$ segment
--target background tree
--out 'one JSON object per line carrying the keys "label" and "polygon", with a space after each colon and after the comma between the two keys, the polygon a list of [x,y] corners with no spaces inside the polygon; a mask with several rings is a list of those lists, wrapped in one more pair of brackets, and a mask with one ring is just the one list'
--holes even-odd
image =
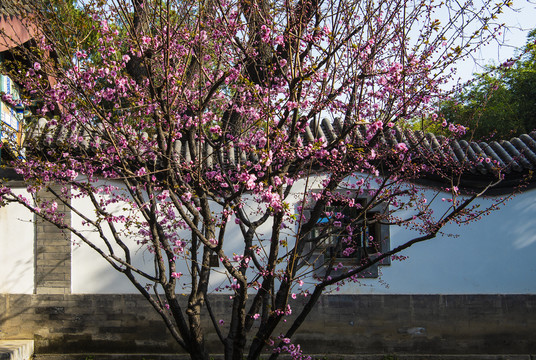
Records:
{"label": "background tree", "polygon": [[[48,11],[49,2],[34,1],[30,19],[43,27],[37,50],[25,52],[31,67],[14,73],[30,95],[42,98],[39,126],[28,132],[25,157],[10,164],[27,180],[29,197],[16,196],[5,183],[0,188],[0,203],[20,202],[36,215],[71,232],[73,239],[88,245],[125,276],[154,307],[178,344],[195,359],[208,359],[200,313],[208,312],[227,359],[256,359],[267,346],[276,358],[281,351],[300,357],[299,348],[287,345],[323,292],[354,281],[375,264],[416,243],[435,237],[446,223],[473,220],[482,214],[470,205],[482,192],[461,196],[455,185],[462,168],[450,168],[439,152],[422,154],[396,136],[395,124],[409,118],[434,117],[433,104],[444,98],[439,86],[447,80],[442,72],[494,33],[485,33],[506,2],[494,6],[485,1],[481,9],[452,0],[436,4],[425,1],[226,1],[119,1],[83,3],[84,32],[77,29],[68,35],[53,29],[62,11]],[[209,290],[215,257],[229,282],[219,289],[230,292],[232,305],[226,329],[211,315]],[[375,223],[403,225],[420,230],[414,239],[391,250],[381,250],[380,239],[362,235],[365,227]],[[429,197],[410,182],[423,174],[434,175],[449,183],[452,195],[444,212],[435,215],[430,206],[438,197]],[[136,265],[132,254],[142,246],[154,257],[154,270]],[[65,204],[83,225],[82,229],[66,222],[56,210],[58,202]],[[274,335],[292,310],[299,314],[282,336]],[[308,296],[303,308],[291,309],[288,300],[297,293]],[[183,307],[176,292],[187,276],[188,300]],[[346,255],[361,254],[356,260],[339,267],[340,254]],[[56,201],[39,201],[40,190],[52,192]],[[81,198],[93,207],[90,212],[76,206]],[[371,217],[369,212],[380,205],[386,210]],[[449,18],[443,25],[437,18],[438,13]],[[474,26],[471,33],[464,32],[469,22]],[[455,134],[463,129],[453,125],[450,129]],[[55,59],[42,55],[54,52]],[[330,117],[320,124],[319,116]]]}
{"label": "background tree", "polygon": [[441,112],[447,121],[467,126],[471,130],[466,134],[466,138],[473,137],[480,139],[509,139],[520,134],[527,133],[536,128],[536,121],[534,117],[536,106],[536,55],[535,47],[536,31],[534,30],[529,33],[526,45],[518,51],[518,61],[510,60],[499,66],[489,66],[485,73],[479,74],[453,99],[442,104]]}

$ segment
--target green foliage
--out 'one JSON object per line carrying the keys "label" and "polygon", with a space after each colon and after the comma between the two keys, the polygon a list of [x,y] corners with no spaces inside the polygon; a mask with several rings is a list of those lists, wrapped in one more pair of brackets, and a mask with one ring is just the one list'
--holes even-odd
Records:
{"label": "green foliage", "polygon": [[488,71],[482,74],[477,74],[472,82],[468,85],[453,99],[441,104],[441,113],[448,122],[461,124],[469,128],[465,138],[470,138],[490,140],[509,139],[520,134],[529,132],[536,129],[536,56],[536,30],[532,30],[528,37],[527,44],[521,49],[518,61],[511,67],[506,63],[500,66],[488,67]]}
{"label": "green foliage", "polygon": [[452,132],[449,132],[447,128],[443,126],[443,122],[436,119],[435,120],[429,117],[422,118],[416,118],[398,122],[397,125],[404,129],[409,129],[415,131],[422,131],[426,133],[430,132],[436,135],[452,136]]}
{"label": "green foliage", "polygon": [[[59,52],[59,48],[86,51],[90,57],[94,53],[94,49],[98,44],[99,36],[95,30],[96,21],[92,19],[92,15],[99,19],[102,15],[94,9],[105,2],[101,0],[92,0],[81,3],[75,0],[47,0],[35,4],[35,8],[31,16],[37,17],[32,20],[38,22],[42,28],[44,33],[53,34],[54,38],[58,43],[54,50]],[[72,54],[55,54],[58,61],[67,61],[66,67],[70,66],[69,62],[72,61]],[[99,60],[101,56],[95,56],[95,60]]]}

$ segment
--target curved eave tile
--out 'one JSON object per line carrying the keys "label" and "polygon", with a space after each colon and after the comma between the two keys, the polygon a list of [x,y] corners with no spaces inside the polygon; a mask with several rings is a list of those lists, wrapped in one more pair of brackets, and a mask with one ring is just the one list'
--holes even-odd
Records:
{"label": "curved eave tile", "polygon": [[[400,143],[405,143],[416,156],[441,166],[445,169],[462,170],[467,181],[473,183],[480,177],[483,185],[500,172],[507,175],[505,182],[518,181],[524,177],[523,173],[536,168],[536,132],[521,135],[508,141],[485,143],[451,139],[420,131],[414,131],[397,127],[386,128],[378,132],[374,139],[380,146],[395,147]],[[101,136],[105,130],[101,127],[88,132],[83,126],[71,127],[50,126],[46,119],[42,118],[29,129],[27,138],[36,140],[42,151],[48,147],[62,146],[71,143],[74,150],[89,153],[98,151],[102,145]],[[248,162],[255,164],[259,161],[259,151],[255,150],[248,153],[233,143],[222,144],[219,148],[213,148],[204,142],[200,150],[201,161],[210,168],[244,165]],[[330,144],[338,140],[346,129],[341,119],[337,118],[332,121],[325,118],[313,121],[305,127],[305,131],[300,134],[305,145],[321,138]],[[172,143],[173,160],[180,162],[200,161],[191,154],[185,139],[177,140]],[[351,141],[358,146],[366,146],[367,124],[356,124],[346,137],[344,141]],[[139,148],[140,155],[152,151],[147,148]],[[149,134],[143,133],[140,137],[149,141]]]}
{"label": "curved eave tile", "polygon": [[490,143],[491,148],[495,151],[498,156],[502,161],[505,165],[504,172],[509,173],[512,169],[516,171],[521,171],[521,169],[519,165],[510,155],[498,142],[494,141]]}
{"label": "curved eave tile", "polygon": [[[519,138],[515,138],[511,140],[512,144],[525,156],[530,163],[533,170],[536,165],[536,142],[526,134],[522,134]],[[529,139],[525,139],[525,137],[528,138]]]}
{"label": "curved eave tile", "polygon": [[524,170],[525,169],[532,169],[532,165],[526,158],[521,151],[520,151],[510,142],[515,140],[515,138],[510,141],[505,141],[500,144],[505,148],[505,149],[520,166],[520,168],[515,170],[520,172]]}

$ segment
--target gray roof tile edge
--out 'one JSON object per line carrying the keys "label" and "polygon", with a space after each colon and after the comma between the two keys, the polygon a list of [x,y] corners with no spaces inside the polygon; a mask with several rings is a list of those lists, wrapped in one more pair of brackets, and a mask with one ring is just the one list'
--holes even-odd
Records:
{"label": "gray roof tile edge", "polygon": [[[496,178],[499,173],[503,174],[506,180],[517,180],[525,179],[536,167],[536,132],[521,135],[509,141],[493,141],[489,143],[451,139],[420,131],[416,131],[396,127],[384,129],[379,140],[385,146],[394,146],[403,141],[416,154],[425,159],[434,155],[450,166],[465,167],[464,176],[472,179],[472,183],[477,182],[479,178],[484,182],[488,182],[490,178]],[[28,134],[29,138],[38,139],[42,147],[49,147],[56,143],[61,143],[72,134],[84,134],[79,146],[86,150],[99,145],[90,140],[93,136],[85,130],[79,129],[74,131],[56,126],[48,126],[47,120],[41,118]],[[337,138],[344,129],[344,125],[338,118],[332,122],[325,118],[309,123],[302,135],[302,140],[306,144],[321,137],[330,142]],[[220,149],[221,155],[232,164],[244,163],[247,157],[252,161],[257,161],[257,154],[246,154],[241,150],[232,146],[226,152]],[[193,160],[188,148],[180,140],[173,144],[176,159]],[[207,164],[214,164],[219,161],[215,158],[218,153],[206,145],[204,151]],[[355,137],[358,141],[362,141],[365,137],[366,126],[361,124],[357,126],[358,131]]]}

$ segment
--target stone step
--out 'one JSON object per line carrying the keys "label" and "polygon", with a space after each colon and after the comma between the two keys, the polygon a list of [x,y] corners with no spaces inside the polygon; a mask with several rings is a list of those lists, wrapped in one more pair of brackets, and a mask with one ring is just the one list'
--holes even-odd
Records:
{"label": "stone step", "polygon": [[0,340],[0,360],[30,360],[34,352],[34,340]]}

